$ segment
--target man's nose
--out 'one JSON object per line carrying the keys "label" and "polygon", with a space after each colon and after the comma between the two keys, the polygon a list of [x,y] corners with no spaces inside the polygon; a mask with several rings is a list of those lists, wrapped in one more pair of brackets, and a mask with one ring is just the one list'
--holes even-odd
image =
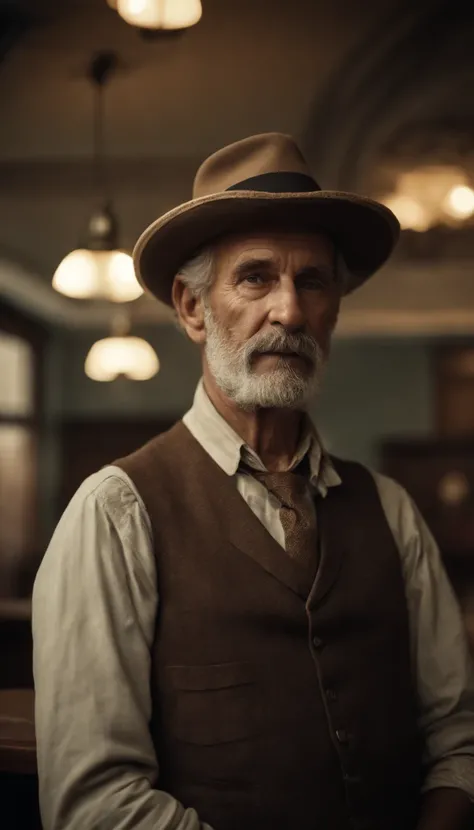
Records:
{"label": "man's nose", "polygon": [[293,280],[289,280],[281,283],[275,291],[272,298],[272,307],[269,316],[270,323],[278,323],[289,329],[302,328],[305,323],[305,317],[302,307],[301,300]]}

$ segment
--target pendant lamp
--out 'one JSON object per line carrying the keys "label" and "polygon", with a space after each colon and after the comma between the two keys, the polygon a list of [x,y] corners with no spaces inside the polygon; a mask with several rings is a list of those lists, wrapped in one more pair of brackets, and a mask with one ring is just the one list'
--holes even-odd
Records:
{"label": "pendant lamp", "polygon": [[58,266],[53,277],[53,288],[64,295],[79,299],[100,299],[116,302],[128,302],[136,299],[144,292],[136,279],[131,256],[118,246],[118,224],[107,190],[104,160],[104,103],[103,94],[105,85],[111,73],[116,68],[117,60],[115,53],[104,53],[97,54],[92,60],[88,75],[94,94],[94,182],[98,206],[93,210],[89,219],[82,245],[67,255]]}
{"label": "pendant lamp", "polygon": [[118,14],[129,24],[143,29],[170,31],[176,31],[188,28],[196,24],[202,16],[202,6],[200,0],[107,0],[108,4],[117,10]]}
{"label": "pendant lamp", "polygon": [[151,379],[159,370],[160,366],[158,358],[152,346],[145,340],[130,335],[130,320],[128,316],[121,314],[113,318],[111,335],[94,343],[87,356],[85,363],[85,372],[87,376],[96,381],[109,382],[120,376],[133,380],[142,381]]}

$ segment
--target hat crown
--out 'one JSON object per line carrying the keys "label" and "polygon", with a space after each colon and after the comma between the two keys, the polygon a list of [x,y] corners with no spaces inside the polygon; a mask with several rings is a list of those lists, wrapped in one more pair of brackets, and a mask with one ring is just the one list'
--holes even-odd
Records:
{"label": "hat crown", "polygon": [[[225,191],[241,182],[269,173],[296,173],[311,177],[311,172],[302,154],[293,138],[289,135],[273,132],[249,137],[222,148],[205,160],[198,170],[194,181],[193,198],[199,198]],[[315,181],[315,191],[320,188]]]}

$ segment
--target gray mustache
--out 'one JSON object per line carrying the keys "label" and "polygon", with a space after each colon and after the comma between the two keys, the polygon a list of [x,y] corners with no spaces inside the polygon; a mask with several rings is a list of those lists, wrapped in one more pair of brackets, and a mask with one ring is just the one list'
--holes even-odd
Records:
{"label": "gray mustache", "polygon": [[303,335],[288,335],[283,338],[280,336],[272,336],[260,337],[257,344],[254,345],[246,344],[250,355],[257,353],[267,352],[290,351],[314,361],[318,357],[320,350],[318,343],[310,336],[302,334]]}

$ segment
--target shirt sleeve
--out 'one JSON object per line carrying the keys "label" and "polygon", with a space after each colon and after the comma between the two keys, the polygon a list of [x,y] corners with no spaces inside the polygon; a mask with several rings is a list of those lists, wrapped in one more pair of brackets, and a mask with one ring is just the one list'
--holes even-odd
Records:
{"label": "shirt sleeve", "polygon": [[193,809],[186,809],[168,793],[154,788],[158,779],[158,764],[148,726],[151,713],[149,682],[154,626],[158,600],[150,524],[144,507],[129,478],[118,468],[108,467],[87,479],[72,499],[57,527],[39,569],[33,589],[33,617],[35,710],[41,814],[44,830],[209,830]]}
{"label": "shirt sleeve", "polygon": [[391,479],[374,473],[385,514],[399,549],[404,573],[411,634],[412,659],[417,685],[420,709],[420,726],[425,738],[425,759],[427,774],[423,790],[451,787],[462,789],[474,802],[474,667],[459,604],[445,571],[437,545],[416,506],[403,488]]}

